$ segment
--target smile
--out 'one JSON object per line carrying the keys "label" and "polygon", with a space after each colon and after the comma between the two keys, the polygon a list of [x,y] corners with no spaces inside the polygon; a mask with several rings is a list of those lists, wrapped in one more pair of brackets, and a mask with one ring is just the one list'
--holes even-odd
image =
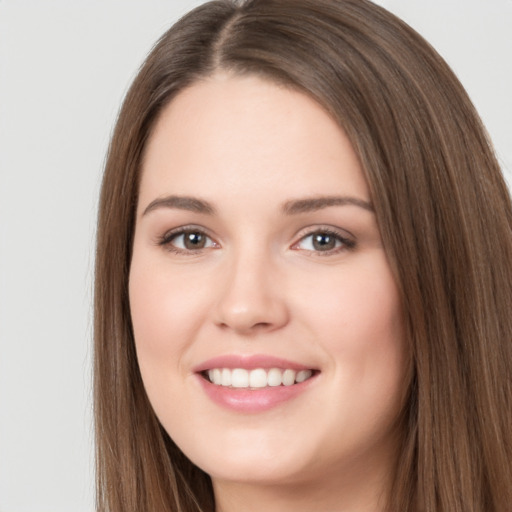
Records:
{"label": "smile", "polygon": [[301,396],[308,394],[310,389],[314,389],[322,370],[302,363],[268,355],[260,354],[243,355],[231,354],[224,354],[202,362],[192,369],[201,388],[209,399],[223,408],[238,413],[258,413],[294,402]]}
{"label": "smile", "polygon": [[268,369],[258,368],[249,370],[242,368],[213,368],[204,373],[205,377],[213,384],[219,386],[243,389],[259,389],[268,387],[289,386],[301,383],[311,378],[313,374],[313,370],[301,370],[273,368]]}

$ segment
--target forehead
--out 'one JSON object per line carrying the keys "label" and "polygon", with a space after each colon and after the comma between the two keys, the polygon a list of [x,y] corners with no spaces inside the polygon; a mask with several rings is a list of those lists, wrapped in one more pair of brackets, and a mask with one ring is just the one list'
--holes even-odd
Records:
{"label": "forehead", "polygon": [[357,157],[345,133],[320,105],[305,94],[253,76],[216,75],[194,84],[180,93],[163,111],[148,143],[143,164],[141,187],[141,203],[148,202],[160,195],[198,193],[220,199],[230,195],[273,196],[279,191],[286,196],[323,195],[337,193],[349,193],[368,199],[368,188]]}

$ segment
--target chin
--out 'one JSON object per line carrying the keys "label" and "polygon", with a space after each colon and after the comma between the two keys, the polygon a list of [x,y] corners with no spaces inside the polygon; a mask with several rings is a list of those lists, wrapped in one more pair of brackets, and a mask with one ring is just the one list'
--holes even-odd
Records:
{"label": "chin", "polygon": [[229,481],[234,483],[258,485],[282,485],[298,483],[308,479],[307,465],[300,460],[296,460],[286,457],[283,458],[281,454],[275,455],[271,458],[258,456],[255,454],[254,458],[242,460],[236,457],[223,459],[219,468],[219,464],[207,464],[203,469],[209,474],[213,481]]}
{"label": "chin", "polygon": [[[306,478],[312,462],[315,458],[315,449],[304,450],[304,443],[297,439],[290,443],[289,436],[272,435],[259,432],[246,432],[240,431],[231,436],[227,436],[222,440],[217,439],[207,443],[197,443],[190,451],[183,447],[185,452],[194,464],[210,475],[213,480],[260,484],[269,484],[290,483]],[[287,442],[283,437],[288,437]]]}

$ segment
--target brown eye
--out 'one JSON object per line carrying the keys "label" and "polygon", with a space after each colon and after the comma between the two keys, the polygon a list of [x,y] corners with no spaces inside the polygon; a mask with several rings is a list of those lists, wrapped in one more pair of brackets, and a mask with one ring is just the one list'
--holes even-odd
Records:
{"label": "brown eye", "polygon": [[164,235],[159,244],[175,252],[186,253],[190,253],[204,249],[217,247],[217,244],[201,230],[193,229],[184,229]]}
{"label": "brown eye", "polygon": [[201,249],[205,247],[207,242],[207,237],[203,234],[199,232],[195,231],[188,231],[183,234],[183,244],[185,248],[190,250]]}
{"label": "brown eye", "polygon": [[317,233],[312,236],[312,244],[314,249],[318,251],[326,251],[334,249],[337,241],[336,237],[330,234],[326,233]]}
{"label": "brown eye", "polygon": [[354,240],[348,238],[337,232],[322,229],[310,233],[302,238],[293,248],[311,252],[312,253],[323,253],[326,255],[338,253],[340,251],[353,249],[356,244]]}

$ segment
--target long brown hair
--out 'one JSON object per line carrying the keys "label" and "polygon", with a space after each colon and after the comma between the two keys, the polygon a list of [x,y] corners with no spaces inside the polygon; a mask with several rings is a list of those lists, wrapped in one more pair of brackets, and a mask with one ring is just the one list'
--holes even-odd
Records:
{"label": "long brown hair", "polygon": [[183,88],[220,69],[240,74],[254,73],[305,92],[319,102],[344,128],[361,160],[370,187],[385,248],[401,293],[413,369],[407,404],[402,416],[403,436],[388,510],[406,512],[509,512],[512,502],[512,215],[510,197],[484,129],[462,86],[442,59],[417,33],[385,10],[366,0],[219,0],[205,4],[185,16],[164,35],[147,58],[126,97],[111,142],[103,182],[98,223],[95,296],[95,403],[97,458],[97,503],[100,512],[191,512],[215,510],[210,479],[181,453],[160,425],[146,397],[135,354],[127,289],[142,153],[160,112]]}

